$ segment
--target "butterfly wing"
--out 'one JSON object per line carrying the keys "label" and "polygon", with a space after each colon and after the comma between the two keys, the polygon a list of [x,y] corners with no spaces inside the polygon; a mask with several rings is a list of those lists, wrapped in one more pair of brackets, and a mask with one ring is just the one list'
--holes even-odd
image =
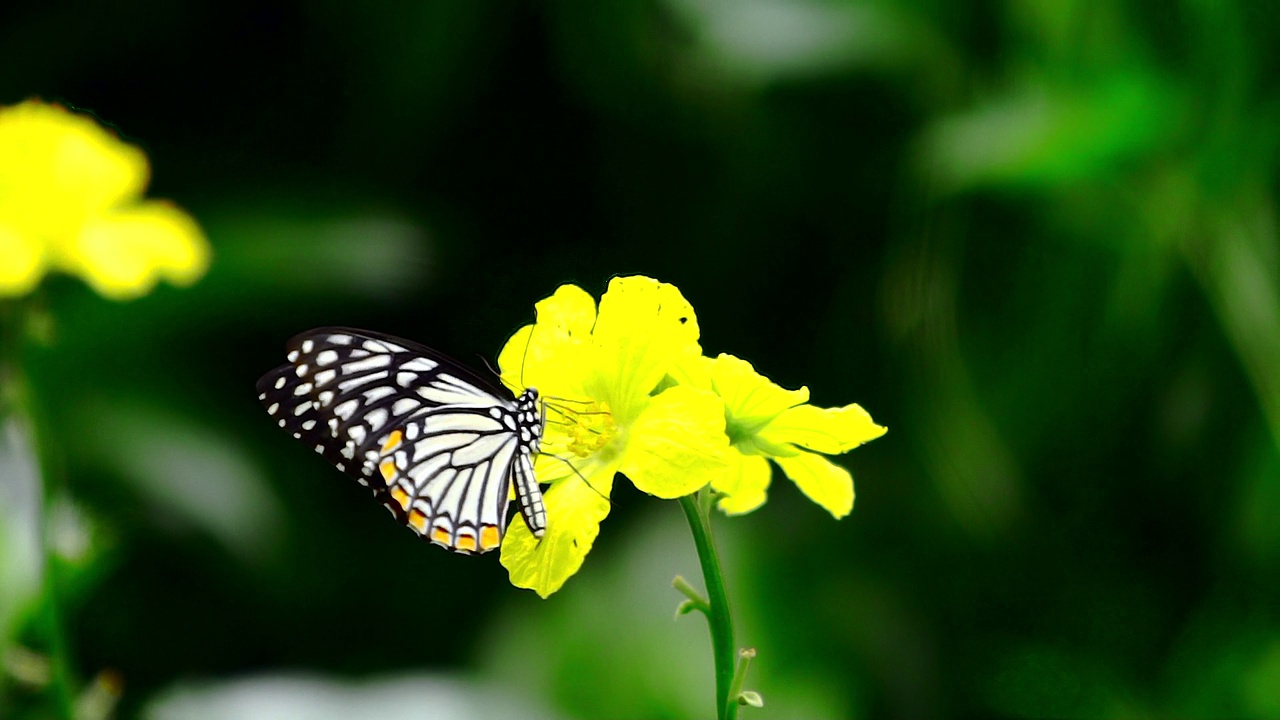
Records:
{"label": "butterfly wing", "polygon": [[437,544],[463,552],[485,552],[498,546],[505,532],[512,476],[522,457],[520,439],[503,424],[504,412],[496,407],[483,413],[446,406],[413,418],[400,430],[393,431],[379,450],[378,471],[394,504],[407,514],[407,523],[417,532]]}
{"label": "butterfly wing", "polygon": [[[529,427],[537,392],[527,391],[519,400],[440,353],[395,337],[345,328],[321,328],[298,335],[288,343],[288,363],[266,374],[258,383],[259,399],[280,426],[372,491],[402,521],[432,541],[459,552],[484,552],[498,546],[505,531],[510,486],[514,478],[526,522],[532,516],[545,527],[545,516],[530,511],[542,509],[541,492],[533,478],[529,455],[537,450],[541,426]],[[543,528],[531,526],[540,537]]]}

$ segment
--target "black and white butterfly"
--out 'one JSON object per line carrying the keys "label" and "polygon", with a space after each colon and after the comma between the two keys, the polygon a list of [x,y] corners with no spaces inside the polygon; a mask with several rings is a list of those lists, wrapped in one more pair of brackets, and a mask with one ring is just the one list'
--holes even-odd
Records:
{"label": "black and white butterfly", "polygon": [[535,537],[542,537],[547,522],[542,493],[534,474],[532,458],[539,451],[544,423],[537,390],[528,388],[519,397],[434,350],[398,338],[361,330],[331,327],[307,331],[288,341],[288,362],[263,376],[257,385],[259,399],[281,427],[335,464],[338,469],[370,488],[400,521],[435,543],[460,553],[484,553],[499,546],[505,533],[512,484],[521,516]]}

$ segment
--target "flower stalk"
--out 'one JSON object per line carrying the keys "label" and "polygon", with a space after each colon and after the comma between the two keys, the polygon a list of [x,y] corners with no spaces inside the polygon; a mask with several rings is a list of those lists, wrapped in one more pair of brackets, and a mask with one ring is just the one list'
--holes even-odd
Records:
{"label": "flower stalk", "polygon": [[758,693],[743,689],[746,674],[751,660],[755,658],[757,651],[753,648],[744,648],[738,652],[738,662],[733,677],[729,695],[731,702],[741,705],[750,705],[754,707],[761,707],[763,703]]}
{"label": "flower stalk", "polygon": [[708,615],[711,611],[708,600],[704,597],[682,576],[677,575],[672,582],[674,588],[685,595],[687,599],[677,607],[676,616],[685,615],[695,610]]}
{"label": "flower stalk", "polygon": [[[736,697],[732,697],[736,661],[733,623],[724,579],[711,530],[710,518],[714,497],[709,487],[704,487],[697,492],[680,498],[679,502],[690,525],[701,566],[707,591],[706,606],[696,606],[697,600],[690,596],[690,601],[707,616],[712,641],[716,683],[717,716],[718,720],[735,720],[739,704]],[[680,590],[679,577],[675,585]]]}
{"label": "flower stalk", "polygon": [[10,303],[0,318],[4,330],[0,339],[0,387],[4,391],[0,399],[0,416],[8,414],[16,424],[20,437],[30,444],[40,496],[39,544],[42,560],[41,610],[39,617],[45,639],[49,668],[49,685],[58,717],[71,720],[75,717],[73,688],[69,666],[66,636],[61,610],[58,576],[58,565],[50,524],[53,512],[54,496],[48,465],[48,454],[44,438],[39,431],[32,395],[21,361],[21,352],[27,332],[24,308]]}

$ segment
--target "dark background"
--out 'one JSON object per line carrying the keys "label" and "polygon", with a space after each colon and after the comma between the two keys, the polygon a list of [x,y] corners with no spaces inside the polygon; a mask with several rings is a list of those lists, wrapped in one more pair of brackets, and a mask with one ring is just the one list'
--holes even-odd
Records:
{"label": "dark background", "polygon": [[[707,717],[713,695],[709,643],[700,617],[673,621],[672,575],[699,576],[677,507],[623,488],[582,571],[547,601],[510,586],[495,557],[459,558],[415,540],[338,473],[275,429],[253,398],[256,377],[281,360],[285,338],[315,325],[353,325],[413,338],[481,366],[559,283],[576,282],[598,297],[612,275],[642,273],[677,285],[697,310],[707,353],[734,352],[786,387],[809,386],[818,405],[862,404],[890,433],[840,460],[856,475],[853,515],[837,523],[777,474],[765,508],[718,524],[742,643],[760,648],[750,681],[767,705],[742,717],[1274,717],[1280,714],[1280,293],[1276,236],[1277,16],[1268,2],[817,0],[618,0],[614,2],[7,3],[0,11],[0,104],[38,97],[89,112],[150,155],[153,195],[188,208],[210,236],[215,261],[200,284],[113,304],[68,277],[48,280],[36,301],[49,317],[51,341],[26,354],[48,426],[56,428],[59,473],[88,538],[68,570],[69,663],[82,682],[110,668],[124,681],[118,716],[195,717],[234,682],[301,672],[332,688],[376,688],[385,677],[446,678],[467,692],[500,692],[551,717]],[[12,679],[0,685],[0,716],[45,717],[48,695]],[[16,621],[4,643],[43,651],[39,631]],[[430,718],[429,699],[404,705]]]}

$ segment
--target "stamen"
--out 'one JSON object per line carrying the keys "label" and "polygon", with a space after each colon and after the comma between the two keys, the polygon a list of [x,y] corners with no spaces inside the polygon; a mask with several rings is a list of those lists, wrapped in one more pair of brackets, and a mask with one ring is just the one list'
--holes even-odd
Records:
{"label": "stamen", "polygon": [[565,413],[566,419],[571,419],[572,423],[567,430],[570,440],[567,451],[580,458],[585,458],[605,448],[617,433],[617,427],[607,404],[593,401],[584,406],[580,412]]}

